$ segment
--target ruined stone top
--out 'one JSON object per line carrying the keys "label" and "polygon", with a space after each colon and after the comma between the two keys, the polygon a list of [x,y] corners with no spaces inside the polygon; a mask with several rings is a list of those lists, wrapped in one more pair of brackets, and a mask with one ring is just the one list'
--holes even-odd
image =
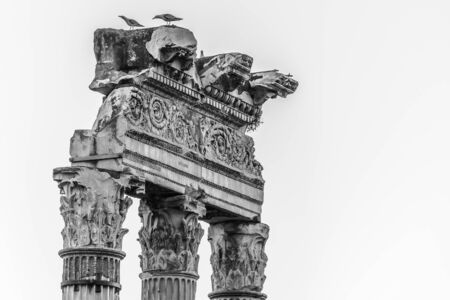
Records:
{"label": "ruined stone top", "polygon": [[173,26],[160,26],[160,27],[132,30],[100,29],[96,30],[94,38],[94,48],[97,61],[95,77],[90,85],[91,89],[107,95],[118,86],[127,85],[165,85],[173,90],[182,98],[187,98],[196,102],[198,107],[229,121],[230,125],[236,128],[256,127],[260,120],[262,104],[270,98],[285,97],[294,92],[298,86],[298,82],[293,79],[291,75],[285,75],[275,70],[259,72],[251,72],[253,58],[245,54],[239,53],[227,53],[197,58],[197,41],[193,33],[189,29]]}
{"label": "ruined stone top", "polygon": [[97,62],[95,76],[89,88],[105,95],[91,130],[76,130],[72,138],[70,151],[72,166],[96,168],[114,174],[129,174],[152,189],[152,194],[184,195],[189,188],[202,194],[201,201],[207,211],[203,219],[213,222],[220,220],[241,219],[259,221],[264,195],[263,167],[255,157],[255,147],[252,137],[246,134],[246,130],[255,128],[259,124],[263,105],[269,98],[284,97],[294,92],[299,84],[289,75],[285,75],[275,70],[252,73],[253,58],[245,54],[233,52],[197,58],[197,40],[190,30],[174,26],[162,26],[135,30],[97,29],[94,38],[94,49]]}

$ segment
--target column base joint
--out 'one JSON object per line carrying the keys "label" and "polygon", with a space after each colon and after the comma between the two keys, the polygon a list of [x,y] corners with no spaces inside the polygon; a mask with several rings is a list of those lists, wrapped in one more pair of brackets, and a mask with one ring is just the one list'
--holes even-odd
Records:
{"label": "column base joint", "polygon": [[215,292],[208,294],[208,297],[212,300],[265,300],[267,297],[267,295],[263,293],[247,291],[226,291],[222,292]]}

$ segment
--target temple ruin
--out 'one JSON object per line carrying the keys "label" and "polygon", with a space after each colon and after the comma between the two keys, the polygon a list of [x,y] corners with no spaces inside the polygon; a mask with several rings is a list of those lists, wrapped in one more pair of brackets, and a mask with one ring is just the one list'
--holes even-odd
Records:
{"label": "temple ruin", "polygon": [[296,90],[298,83],[290,76],[277,71],[251,72],[253,57],[240,53],[227,53],[197,58],[197,42],[193,33],[187,29],[172,25],[133,30],[97,29],[94,35],[94,48],[96,60],[95,76],[89,88],[104,95],[93,129],[75,130],[70,143],[70,166],[54,169],[53,177],[61,191],[60,209],[65,225],[62,231],[63,248],[59,253],[63,261],[62,300],[118,300],[120,290],[120,264],[125,255],[121,240],[128,231],[121,226],[134,199],[139,202],[139,214],[142,224],[139,234],[142,289],[142,300],[195,300],[199,257],[197,250],[204,234],[199,219],[210,224],[206,239],[211,243],[212,290],[208,297],[212,300],[254,300],[267,298],[262,292],[265,277],[264,270],[268,259],[264,251],[270,228],[261,221],[264,187],[261,164],[255,159],[253,139],[245,133],[255,129],[260,122],[262,107],[268,99],[287,96]]}

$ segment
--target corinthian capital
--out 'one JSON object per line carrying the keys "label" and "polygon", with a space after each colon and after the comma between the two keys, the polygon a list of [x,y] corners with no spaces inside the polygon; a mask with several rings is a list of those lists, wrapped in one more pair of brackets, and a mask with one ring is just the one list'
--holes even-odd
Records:
{"label": "corinthian capital", "polygon": [[259,223],[237,222],[227,222],[209,225],[208,238],[212,248],[211,263],[213,268],[212,283],[213,295],[219,293],[254,292],[258,293],[262,290],[265,279],[264,271],[267,261],[267,257],[264,251],[265,244],[268,237],[269,227],[265,224]]}
{"label": "corinthian capital", "polygon": [[54,170],[54,180],[58,182],[61,194],[60,201],[60,211],[65,223],[62,233],[65,248],[89,247],[106,248],[121,250],[122,246],[122,239],[124,235],[129,230],[122,228],[128,208],[132,204],[132,200],[124,195],[125,189],[129,184],[129,179],[122,177],[117,179],[112,177],[107,173],[88,168],[75,168],[59,168]]}
{"label": "corinthian capital", "polygon": [[142,199],[140,204],[139,211],[143,226],[139,232],[139,239],[142,248],[141,265],[143,272],[158,273],[164,272],[187,273],[197,276],[199,258],[198,251],[199,244],[204,232],[198,221],[198,215],[204,213],[204,208],[198,201],[191,197],[186,195],[182,195],[159,200],[156,204],[146,199]]}

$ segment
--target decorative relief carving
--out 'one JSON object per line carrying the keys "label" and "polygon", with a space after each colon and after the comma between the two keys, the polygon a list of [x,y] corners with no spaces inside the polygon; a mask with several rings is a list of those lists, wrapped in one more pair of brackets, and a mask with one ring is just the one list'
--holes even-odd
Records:
{"label": "decorative relief carving", "polygon": [[241,53],[232,52],[197,58],[197,41],[193,33],[186,28],[165,26],[128,31],[111,29],[100,29],[95,32],[94,45],[97,62],[95,77],[89,88],[107,95],[116,88],[123,84],[147,84],[158,89],[173,90],[182,97],[193,98],[197,101],[208,95],[212,100],[203,102],[199,109],[209,112],[225,119],[229,116],[227,122],[253,131],[261,122],[261,107],[267,100],[278,96],[285,97],[297,90],[298,82],[289,74],[285,75],[276,70],[251,73],[253,58]]}
{"label": "decorative relief carving", "polygon": [[213,157],[223,162],[239,169],[243,169],[248,172],[256,175],[261,176],[262,167],[260,163],[254,159],[254,153],[255,150],[253,140],[242,134],[240,136],[236,131],[222,125],[221,124],[209,119],[204,118],[200,120],[200,129],[203,137],[202,142],[201,153],[208,157]]}
{"label": "decorative relief carving", "polygon": [[[209,239],[212,249],[211,263],[213,267],[211,300],[245,300],[266,298],[261,292],[265,278],[264,271],[267,261],[264,248],[268,235],[268,225],[236,221],[243,217],[258,221],[263,190],[262,167],[255,159],[253,140],[243,132],[259,125],[263,104],[270,98],[285,97],[296,90],[298,83],[291,76],[274,71],[251,73],[253,58],[239,53],[229,53],[196,59],[197,41],[191,31],[173,25],[135,30],[98,29],[95,34],[94,45],[97,62],[95,77],[89,88],[106,95],[92,130],[76,133],[73,140],[72,163],[79,166],[97,166],[108,170],[113,174],[128,172],[141,176],[146,171],[139,168],[139,163],[159,171],[169,171],[167,176],[146,176],[147,181],[160,177],[175,184],[194,181],[203,184],[213,202],[209,202],[210,222],[229,220],[235,221],[212,224],[209,230]],[[122,227],[128,209],[132,202],[124,193],[141,198],[152,196],[141,200],[139,212],[143,225],[138,235],[142,250],[141,261],[143,285],[142,299],[166,298],[194,300],[199,258],[198,247],[204,232],[197,219],[207,212],[202,200],[207,196],[205,191],[187,186],[184,195],[173,196],[175,192],[169,190],[173,185],[155,187],[141,178],[129,174],[117,179],[106,173],[84,167],[55,169],[54,176],[61,190],[61,211],[65,224],[63,231],[64,249],[60,253],[64,260],[63,285],[67,286],[65,299],[86,295],[96,285],[95,292],[109,286],[115,290],[114,295],[108,292],[107,299],[118,297],[122,239],[127,230]],[[188,159],[189,164],[181,160],[171,165],[158,160],[157,154],[166,152]],[[206,168],[201,177],[191,169],[194,164]],[[146,145],[135,143],[125,144],[130,139],[145,141]],[[128,158],[133,158],[133,166],[124,164]],[[148,148],[158,153],[154,156],[148,155]],[[163,182],[156,179],[155,186]],[[257,189],[248,190],[248,185]],[[237,179],[230,183],[229,178]]]}
{"label": "decorative relief carving", "polygon": [[131,124],[139,128],[145,128],[148,117],[145,112],[148,112],[148,106],[151,95],[145,93],[139,89],[134,87],[124,87],[112,91],[104,101],[98,112],[97,117],[92,129],[96,132],[98,132],[105,128],[109,123],[120,115],[124,115]]}
{"label": "decorative relief carving", "polygon": [[148,92],[144,92],[135,87],[122,87],[113,91],[105,100],[99,111],[97,119],[93,127],[94,131],[99,132],[120,115],[124,116],[129,122],[130,126],[141,132],[153,134],[212,159],[259,177],[261,176],[262,166],[254,159],[254,144],[252,139],[236,130],[221,124],[214,120],[194,112],[181,105]]}
{"label": "decorative relief carving", "polygon": [[198,143],[195,138],[195,129],[194,125],[192,121],[188,121],[180,111],[176,111],[173,116],[171,125],[172,127],[173,136],[176,142],[180,144],[186,145],[189,149],[198,150]]}
{"label": "decorative relief carving", "polygon": [[131,96],[129,100],[128,101],[128,105],[125,110],[124,114],[126,117],[133,125],[138,126],[142,126],[145,122],[145,118],[144,113],[146,109],[145,104],[146,106],[146,102],[144,100],[143,94],[144,93],[135,91]]}
{"label": "decorative relief carving", "polygon": [[[185,272],[197,275],[199,256],[197,253],[199,244],[204,232],[198,221],[198,214],[177,208],[158,208],[152,207],[147,201],[142,199],[139,208],[139,213],[143,226],[139,232],[139,240],[141,244],[142,251],[141,260],[141,267],[144,272]],[[188,201],[196,201],[192,199]]]}
{"label": "decorative relief carving", "polygon": [[128,184],[128,180],[124,179],[114,179],[109,174],[86,168],[69,168],[69,172],[64,172],[68,169],[55,170],[55,178],[61,191],[60,205],[60,211],[65,223],[62,233],[64,244],[64,248],[83,247],[103,247],[121,250],[122,245],[122,239],[128,230],[122,227],[128,208],[132,204],[132,200],[124,195],[124,188]]}
{"label": "decorative relief carving", "polygon": [[213,86],[226,92],[231,92],[240,86],[246,80],[248,80],[253,60],[251,56],[239,53],[227,53],[208,57],[199,58],[196,62],[197,71],[200,77],[203,87]]}
{"label": "decorative relief carving", "polygon": [[250,291],[259,292],[262,290],[265,279],[264,271],[267,261],[267,257],[264,251],[265,244],[268,237],[269,226],[261,223],[243,223],[229,222],[227,223],[210,224],[208,235],[208,239],[212,248],[211,263],[213,268],[212,283],[213,292],[236,291]]}
{"label": "decorative relief carving", "polygon": [[285,97],[290,94],[294,93],[298,86],[298,82],[292,78],[290,74],[286,75],[278,72],[278,70],[270,70],[272,71],[267,71],[252,73],[250,78],[248,82],[248,90],[253,99],[254,104],[261,105],[265,102],[270,98],[275,98],[278,96]]}
{"label": "decorative relief carving", "polygon": [[162,101],[162,100],[155,97],[152,97],[150,101],[149,117],[152,127],[156,133],[160,135],[167,136],[167,126],[169,122],[170,115],[169,114],[170,110],[166,102]]}

